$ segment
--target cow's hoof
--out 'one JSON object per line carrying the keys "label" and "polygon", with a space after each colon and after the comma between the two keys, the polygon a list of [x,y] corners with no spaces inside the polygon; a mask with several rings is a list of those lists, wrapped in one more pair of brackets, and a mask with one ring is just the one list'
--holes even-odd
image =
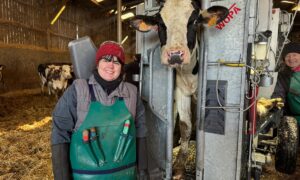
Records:
{"label": "cow's hoof", "polygon": [[175,172],[173,176],[173,180],[185,180],[184,170],[175,170]]}

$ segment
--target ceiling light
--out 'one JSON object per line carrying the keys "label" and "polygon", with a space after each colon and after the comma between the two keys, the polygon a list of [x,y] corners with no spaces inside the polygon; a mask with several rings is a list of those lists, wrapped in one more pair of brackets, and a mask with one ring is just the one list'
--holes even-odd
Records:
{"label": "ceiling light", "polygon": [[101,2],[105,0],[91,0],[94,4],[99,5],[100,1]]}
{"label": "ceiling light", "polygon": [[128,34],[122,41],[121,44],[124,44],[128,38]]}
{"label": "ceiling light", "polygon": [[53,25],[59,17],[64,10],[66,6],[65,4],[63,7],[62,5],[62,7],[59,11],[51,22],[51,25]]}
{"label": "ceiling light", "polygon": [[293,4],[297,4],[295,2],[286,0],[282,0],[284,1],[281,1],[281,3]]}
{"label": "ceiling light", "polygon": [[137,5],[133,5],[135,6],[131,6],[130,9],[133,9],[137,7]]}
{"label": "ceiling light", "polygon": [[291,11],[300,11],[300,5],[299,4],[297,5],[291,9],[293,10]]}
{"label": "ceiling light", "polygon": [[112,8],[109,12],[109,14],[111,14],[116,10],[113,9]]}
{"label": "ceiling light", "polygon": [[121,14],[121,19],[124,20],[129,18],[134,17],[134,13],[132,12],[128,12],[126,13],[122,15]]}

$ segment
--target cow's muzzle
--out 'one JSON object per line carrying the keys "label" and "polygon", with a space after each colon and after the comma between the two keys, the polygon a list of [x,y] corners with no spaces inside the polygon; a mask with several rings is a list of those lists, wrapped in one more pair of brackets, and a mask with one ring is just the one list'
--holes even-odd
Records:
{"label": "cow's muzzle", "polygon": [[183,60],[183,55],[184,55],[183,51],[172,51],[168,52],[168,61],[170,65],[181,64],[182,64]]}

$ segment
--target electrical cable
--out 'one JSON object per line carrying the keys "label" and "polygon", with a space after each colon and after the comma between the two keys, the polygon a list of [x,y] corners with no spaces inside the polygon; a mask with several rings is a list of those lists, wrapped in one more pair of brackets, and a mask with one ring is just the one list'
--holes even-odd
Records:
{"label": "electrical cable", "polygon": [[252,87],[252,95],[254,95],[255,99],[247,108],[237,111],[233,111],[226,109],[226,106],[223,106],[220,101],[219,97],[218,88],[219,77],[220,63],[218,63],[217,77],[216,84],[216,90],[215,88],[216,93],[217,101],[220,107],[221,108],[225,111],[229,112],[238,113],[243,112],[248,110],[257,102],[258,96],[256,96],[256,86],[257,88],[259,81],[260,83],[260,77],[258,76],[261,74],[252,67],[245,64],[246,67],[252,69],[256,75],[257,76],[253,76],[255,77],[251,79]]}

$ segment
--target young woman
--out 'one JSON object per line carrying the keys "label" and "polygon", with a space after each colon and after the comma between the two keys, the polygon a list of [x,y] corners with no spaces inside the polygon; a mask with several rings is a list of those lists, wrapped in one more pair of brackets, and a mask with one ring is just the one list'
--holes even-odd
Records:
{"label": "young woman", "polygon": [[134,85],[122,81],[123,72],[123,68],[125,61],[124,51],[121,45],[112,41],[108,41],[101,44],[96,55],[96,59],[97,68],[93,73],[88,80],[84,79],[76,79],[59,100],[54,110],[53,115],[52,142],[52,158],[54,177],[56,179],[118,179],[127,180],[136,179],[136,163],[139,171],[143,171],[147,168],[146,141],[145,111],[142,101],[138,96],[137,89]]}

